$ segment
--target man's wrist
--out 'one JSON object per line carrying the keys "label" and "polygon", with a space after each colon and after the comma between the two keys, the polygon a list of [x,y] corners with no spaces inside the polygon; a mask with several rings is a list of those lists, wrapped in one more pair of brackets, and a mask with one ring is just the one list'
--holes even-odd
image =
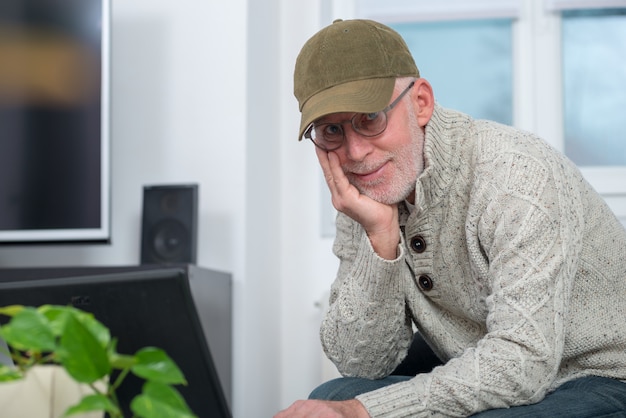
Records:
{"label": "man's wrist", "polygon": [[346,416],[358,418],[370,418],[370,416],[363,404],[359,400],[355,399],[350,399],[352,400],[345,401],[348,406],[350,412],[355,415],[346,415]]}
{"label": "man's wrist", "polygon": [[395,260],[399,255],[399,251],[400,237],[399,232],[397,234],[378,236],[375,235],[373,236],[368,235],[372,248],[376,253],[380,257],[387,260]]}

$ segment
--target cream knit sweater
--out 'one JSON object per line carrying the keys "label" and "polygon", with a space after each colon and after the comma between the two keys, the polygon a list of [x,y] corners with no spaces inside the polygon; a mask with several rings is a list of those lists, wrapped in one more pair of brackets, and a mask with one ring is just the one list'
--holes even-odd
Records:
{"label": "cream knit sweater", "polygon": [[361,226],[342,214],[337,217],[337,234],[333,249],[341,264],[331,291],[330,308],[320,328],[323,348],[343,375],[378,379],[389,374],[405,356],[412,337],[412,322],[446,364],[410,380],[358,396],[372,417],[466,416],[482,410],[539,402],[546,394],[567,380],[591,374],[626,380],[626,231],[572,163],[535,136],[493,122],[473,120],[466,115],[437,106],[426,128],[425,159],[427,168],[417,181],[415,210],[400,205],[402,237],[397,260],[383,260],[375,254]]}

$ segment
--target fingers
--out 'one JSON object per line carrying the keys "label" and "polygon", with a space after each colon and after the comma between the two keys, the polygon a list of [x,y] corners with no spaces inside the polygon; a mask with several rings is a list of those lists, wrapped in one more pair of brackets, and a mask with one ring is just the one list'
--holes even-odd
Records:
{"label": "fingers", "polygon": [[334,185],[334,177],[330,166],[329,153],[316,147],[315,150],[327,184],[331,190]]}
{"label": "fingers", "polygon": [[363,406],[359,401],[353,399],[346,401],[332,401],[310,400],[302,400],[294,402],[290,407],[278,413],[274,418],[318,418],[322,417],[327,418],[369,418],[369,415]]}
{"label": "fingers", "polygon": [[369,210],[367,206],[371,204],[379,205],[379,203],[373,201],[360,193],[358,189],[350,183],[341,166],[340,160],[336,153],[332,152],[327,152],[320,149],[316,149],[316,153],[324,174],[325,179],[331,193],[331,199],[334,208],[361,223],[362,218]]}
{"label": "fingers", "polygon": [[358,194],[356,190],[349,182],[342,169],[338,156],[333,152],[327,152],[316,147],[316,153],[321,167],[323,171],[324,177],[328,186],[336,209],[341,210],[337,205],[338,203],[342,201],[348,196]]}
{"label": "fingers", "polygon": [[342,168],[338,156],[334,152],[328,153],[328,158],[330,169],[330,179],[334,186],[338,192],[344,192],[348,188],[352,187],[347,178]]}

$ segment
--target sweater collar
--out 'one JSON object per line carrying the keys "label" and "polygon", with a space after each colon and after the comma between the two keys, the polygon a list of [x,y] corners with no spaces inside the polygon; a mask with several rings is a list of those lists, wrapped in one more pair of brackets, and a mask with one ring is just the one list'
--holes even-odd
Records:
{"label": "sweater collar", "polygon": [[458,176],[460,162],[463,157],[460,153],[461,143],[472,127],[473,121],[469,116],[453,110],[447,109],[436,104],[430,120],[427,124],[425,131],[424,160],[425,168],[422,174],[418,177],[415,192],[415,204],[419,211],[436,205],[448,192],[450,185]]}

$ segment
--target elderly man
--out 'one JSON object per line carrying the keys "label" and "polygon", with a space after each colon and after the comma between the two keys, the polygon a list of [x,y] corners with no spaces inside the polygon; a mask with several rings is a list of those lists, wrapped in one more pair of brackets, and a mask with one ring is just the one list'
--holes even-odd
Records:
{"label": "elderly man", "polygon": [[[326,353],[344,377],[323,384],[312,393],[309,400],[298,401],[276,417],[415,417],[438,416],[523,417],[625,417],[626,413],[626,230],[571,162],[535,135],[445,108],[436,103],[430,83],[421,77],[406,44],[394,30],[372,20],[337,21],[317,33],[302,48],[295,67],[295,93],[302,113],[299,138],[312,141],[338,213],[334,252],[341,262],[331,290],[330,308],[321,325],[321,341]],[[420,362],[428,355],[408,348],[414,339],[423,339],[442,364],[413,375],[399,376],[394,372],[403,361]]]}

